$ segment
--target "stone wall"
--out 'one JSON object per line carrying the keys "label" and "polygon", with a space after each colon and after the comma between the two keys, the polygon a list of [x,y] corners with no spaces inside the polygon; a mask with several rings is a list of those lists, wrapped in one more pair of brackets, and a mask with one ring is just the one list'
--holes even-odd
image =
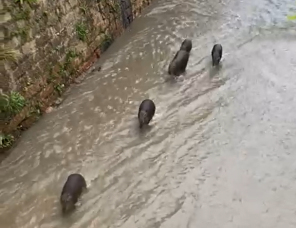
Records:
{"label": "stone wall", "polygon": [[1,0],[0,7],[1,28],[0,35],[1,42],[0,57],[0,118],[0,150],[10,146],[14,135],[29,127],[63,92],[71,82],[91,65],[112,42],[141,12],[144,7],[150,4],[151,0],[31,0],[23,0],[23,3],[13,0]]}

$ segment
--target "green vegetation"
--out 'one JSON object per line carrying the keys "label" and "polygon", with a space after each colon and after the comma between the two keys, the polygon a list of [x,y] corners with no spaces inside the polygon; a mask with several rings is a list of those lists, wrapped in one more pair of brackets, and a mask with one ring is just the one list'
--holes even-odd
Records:
{"label": "green vegetation", "polygon": [[289,15],[287,16],[288,20],[296,20],[296,14],[292,14],[294,15]]}
{"label": "green vegetation", "polygon": [[80,7],[79,8],[81,12],[85,15],[87,11],[87,7],[85,3],[84,5],[83,5]]}
{"label": "green vegetation", "polygon": [[60,66],[59,73],[58,71],[59,76],[60,76],[65,79],[67,78],[68,74],[65,64],[59,64]]}
{"label": "green vegetation", "polygon": [[11,92],[9,95],[3,94],[0,95],[0,112],[4,114],[6,117],[9,116],[14,115],[20,112],[25,105],[26,105],[26,101],[24,97],[17,92]]}
{"label": "green vegetation", "polygon": [[81,55],[75,50],[69,50],[66,54],[64,62],[59,64],[59,68],[58,75],[55,74],[52,67],[50,67],[49,72],[49,77],[47,78],[47,82],[50,83],[52,83],[56,92],[61,96],[65,88],[65,84],[67,84],[70,77],[68,77],[76,72],[76,70],[73,64],[73,60]]}
{"label": "green vegetation", "polygon": [[18,12],[15,16],[14,14],[14,19],[17,20],[29,20],[30,18],[30,11],[27,7],[27,9],[20,10],[20,12]]}
{"label": "green vegetation", "polygon": [[2,133],[0,133],[0,149],[8,148],[8,147],[12,146],[12,145],[14,141],[14,137],[11,135],[10,134],[6,135]]}
{"label": "green vegetation", "polygon": [[29,35],[28,28],[26,27],[22,27],[24,28],[20,28],[16,31],[11,33],[12,38],[13,37],[16,36],[20,36],[23,40],[27,41]]}
{"label": "green vegetation", "polygon": [[121,10],[120,6],[119,1],[113,0],[114,1],[106,0],[101,0],[103,3],[104,4],[109,8],[109,12],[113,14],[120,15],[121,11]]}
{"label": "green vegetation", "polygon": [[75,70],[72,63],[75,58],[79,56],[79,52],[78,54],[75,50],[69,50],[66,54],[66,55],[65,59],[64,64],[61,65],[60,70],[60,74],[64,77],[66,77],[68,74],[72,75],[71,74],[75,73]]}
{"label": "green vegetation", "polygon": [[120,6],[119,1],[117,1],[113,4],[115,5],[112,7],[117,16],[120,16],[121,14],[121,10]]}
{"label": "green vegetation", "polygon": [[66,54],[65,61],[65,65],[68,66],[72,61],[74,59],[80,55],[74,50],[69,50]]}
{"label": "green vegetation", "polygon": [[27,117],[31,118],[29,117],[32,117],[36,120],[40,118],[41,116],[41,110],[39,104],[35,105],[33,105],[30,107],[30,111],[27,116]]}
{"label": "green vegetation", "polygon": [[64,84],[58,84],[54,86],[55,91],[56,90],[59,95],[60,96],[61,96],[64,88],[65,88]]}
{"label": "green vegetation", "polygon": [[76,24],[75,27],[78,38],[80,40],[85,42],[87,38],[87,33],[88,33],[86,25],[82,22],[80,22]]}
{"label": "green vegetation", "polygon": [[1,47],[0,50],[0,61],[11,61],[16,62],[17,60],[17,56],[18,56],[16,51],[8,48]]}
{"label": "green vegetation", "polygon": [[57,76],[53,74],[52,70],[51,70],[48,78],[47,79],[47,83],[54,83],[57,78]]}
{"label": "green vegetation", "polygon": [[289,15],[288,18],[288,20],[296,20],[296,15]]}

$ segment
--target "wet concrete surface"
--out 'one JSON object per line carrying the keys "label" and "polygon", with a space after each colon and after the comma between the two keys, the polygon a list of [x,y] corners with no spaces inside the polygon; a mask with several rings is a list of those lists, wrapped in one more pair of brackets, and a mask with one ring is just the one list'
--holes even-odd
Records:
{"label": "wet concrete surface", "polygon": [[[142,16],[134,21],[129,30],[113,44],[98,64],[102,64],[102,70],[93,72],[82,84],[75,86],[59,108],[46,116],[24,134],[18,145],[0,165],[0,228],[73,228],[88,227],[153,228],[157,227],[184,228],[202,227],[213,228],[296,228],[296,95],[296,23],[287,21],[286,15],[296,10],[296,3],[291,0],[226,1],[216,0],[158,0],[147,8]],[[62,218],[59,198],[62,187],[68,175],[79,171],[86,179],[89,189],[82,197],[77,209],[70,217]],[[184,38],[192,38],[193,46],[186,74],[175,81],[167,81],[167,67]],[[148,129],[141,133],[138,128],[137,113],[139,105],[144,98],[151,98],[156,104],[156,113]],[[220,69],[212,69],[210,53],[212,46],[217,42],[222,44],[224,54]]]}

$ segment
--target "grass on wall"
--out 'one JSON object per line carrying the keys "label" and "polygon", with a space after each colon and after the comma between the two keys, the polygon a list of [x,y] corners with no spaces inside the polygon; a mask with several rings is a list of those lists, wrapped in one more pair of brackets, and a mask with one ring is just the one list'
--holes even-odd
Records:
{"label": "grass on wall", "polygon": [[88,33],[86,25],[82,22],[80,22],[76,24],[75,27],[78,39],[84,42],[86,41],[87,37],[87,33]]}
{"label": "grass on wall", "polygon": [[4,115],[6,117],[12,116],[20,112],[26,104],[26,100],[25,99],[22,95],[17,92],[12,92],[8,95],[4,94],[0,94],[0,113]]}
{"label": "grass on wall", "polygon": [[5,61],[13,61],[13,62],[17,61],[17,59],[18,55],[16,51],[9,48],[0,47],[0,62]]}

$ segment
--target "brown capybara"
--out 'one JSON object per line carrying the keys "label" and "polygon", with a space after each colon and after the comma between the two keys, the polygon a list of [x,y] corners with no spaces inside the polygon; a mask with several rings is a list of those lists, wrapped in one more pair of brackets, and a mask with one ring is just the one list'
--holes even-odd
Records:
{"label": "brown capybara", "polygon": [[69,175],[63,187],[62,192],[60,198],[60,202],[62,206],[62,212],[67,213],[71,211],[75,208],[75,204],[77,203],[78,199],[86,188],[86,182],[84,178],[81,174],[73,174]]}
{"label": "brown capybara", "polygon": [[169,74],[171,75],[178,76],[183,73],[185,72],[189,59],[191,48],[192,50],[192,41],[188,39],[185,39],[182,43],[180,49],[175,55],[169,66],[168,71]]}
{"label": "brown capybara", "polygon": [[149,99],[144,99],[146,100],[143,100],[139,107],[138,116],[139,123],[139,127],[141,128],[145,125],[148,125],[151,120],[153,117],[155,113],[155,105],[153,101]]}
{"label": "brown capybara", "polygon": [[220,44],[215,44],[213,47],[211,54],[212,56],[212,65],[215,66],[219,65],[219,63],[222,57],[222,45]]}

